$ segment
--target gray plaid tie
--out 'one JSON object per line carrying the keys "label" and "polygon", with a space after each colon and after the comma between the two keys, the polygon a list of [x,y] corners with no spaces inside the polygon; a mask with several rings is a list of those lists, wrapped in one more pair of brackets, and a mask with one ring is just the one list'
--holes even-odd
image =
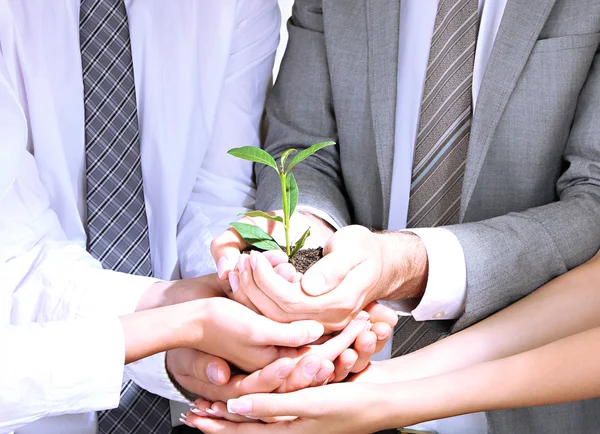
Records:
{"label": "gray plaid tie", "polygon": [[[418,227],[432,227],[458,223],[461,195],[469,140],[472,115],[472,87],[476,40],[478,31],[478,0],[440,0],[433,35],[426,77],[419,128],[414,155],[413,172],[407,226],[411,228]],[[393,357],[417,350],[437,340],[441,335],[422,323],[418,323],[411,317],[401,319],[394,333]]]}
{"label": "gray plaid tie", "polygon": [[[88,231],[88,250],[106,268],[126,273],[150,276],[152,272],[149,246],[148,227],[144,203],[135,89],[128,22],[123,0],[85,0],[81,2],[80,21],[80,36],[85,106],[85,124]],[[100,433],[124,433],[155,434],[169,433],[171,429],[169,402],[140,388],[131,381],[122,387],[120,408],[100,413],[98,424]]]}

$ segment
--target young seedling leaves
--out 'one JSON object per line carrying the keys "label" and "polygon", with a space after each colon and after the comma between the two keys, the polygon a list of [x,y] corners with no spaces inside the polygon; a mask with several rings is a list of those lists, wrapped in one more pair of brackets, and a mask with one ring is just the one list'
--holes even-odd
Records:
{"label": "young seedling leaves", "polygon": [[290,219],[294,212],[298,202],[299,192],[298,186],[293,173],[288,173],[286,180],[286,191],[288,203],[288,215]]}
{"label": "young seedling leaves", "polygon": [[260,228],[254,225],[238,222],[234,222],[229,225],[234,228],[246,242],[262,250],[276,250],[281,249],[279,245],[270,235]]}
{"label": "young seedling leaves", "polygon": [[238,215],[242,215],[250,217],[260,217],[275,221],[282,223],[283,223],[283,219],[282,217],[268,214],[262,211],[253,211],[241,214]]}
{"label": "young seedling leaves", "polygon": [[326,147],[331,146],[337,143],[330,141],[328,142],[324,142],[315,144],[304,150],[295,155],[293,159],[291,160],[287,169],[285,173],[289,173],[292,169],[296,165],[303,161],[318,151]]}
{"label": "young seedling leaves", "polygon": [[290,149],[289,149],[283,153],[280,159],[281,172],[285,172],[285,163],[290,155],[291,154],[294,152],[297,152],[297,150],[293,148],[292,148]]}
{"label": "young seedling leaves", "polygon": [[228,153],[233,156],[250,161],[267,165],[275,169],[279,173],[275,160],[272,156],[262,149],[251,146],[243,146],[245,147],[236,148],[229,150]]}
{"label": "young seedling leaves", "polygon": [[296,243],[291,253],[289,258],[290,260],[301,250],[305,243],[307,238],[310,236],[310,226]]}

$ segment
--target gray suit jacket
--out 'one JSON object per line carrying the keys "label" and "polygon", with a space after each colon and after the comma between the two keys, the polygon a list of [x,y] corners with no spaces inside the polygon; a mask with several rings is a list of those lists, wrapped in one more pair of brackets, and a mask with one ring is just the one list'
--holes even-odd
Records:
{"label": "gray suit jacket", "polygon": [[[465,252],[467,271],[467,296],[465,313],[453,327],[457,331],[498,311],[557,276],[589,259],[600,247],[600,2],[596,0],[509,0],[484,77],[474,116],[462,200],[461,223],[447,228],[457,236]],[[325,149],[294,169],[301,192],[300,202],[325,211],[341,224],[358,223],[374,228],[387,227],[393,155],[398,51],[399,0],[297,0],[289,25],[290,39],[278,79],[267,105],[269,130],[265,149],[278,155],[290,147],[301,148],[326,140],[336,140],[339,146]],[[565,405],[490,413],[488,417],[491,433],[600,433],[600,400]],[[279,209],[278,182],[270,171],[257,167],[258,209]]]}

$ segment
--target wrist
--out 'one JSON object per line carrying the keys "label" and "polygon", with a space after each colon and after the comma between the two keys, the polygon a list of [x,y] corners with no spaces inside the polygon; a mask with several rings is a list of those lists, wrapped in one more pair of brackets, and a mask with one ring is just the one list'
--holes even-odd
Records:
{"label": "wrist", "polygon": [[218,278],[216,274],[211,274],[196,278],[171,281],[158,281],[148,288],[138,303],[135,311],[139,311],[163,307],[193,301],[198,299],[214,297],[219,297],[224,295],[219,286]]}
{"label": "wrist", "polygon": [[378,299],[387,300],[398,300],[412,298],[422,298],[427,285],[428,273],[428,260],[427,253],[424,243],[417,235],[407,232],[388,232],[375,234],[382,256],[382,281],[383,285],[379,285],[382,293]]}

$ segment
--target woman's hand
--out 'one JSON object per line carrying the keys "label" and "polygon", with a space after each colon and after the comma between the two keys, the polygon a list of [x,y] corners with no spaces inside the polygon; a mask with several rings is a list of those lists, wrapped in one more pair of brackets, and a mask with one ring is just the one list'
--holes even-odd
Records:
{"label": "woman's hand", "polygon": [[[227,407],[223,402],[213,404],[208,413],[202,411],[188,412],[184,420],[188,425],[198,428],[207,434],[220,433],[247,434],[296,434],[316,433],[323,434],[367,434],[387,428],[395,428],[396,421],[391,418],[394,405],[390,391],[390,385],[373,384],[343,383],[308,389],[286,394],[258,394],[246,396],[239,399],[229,400]],[[226,415],[227,411],[238,416],[226,416],[231,420],[210,418],[210,414]],[[256,421],[256,419],[277,420],[277,422],[267,424],[253,423],[239,423]],[[207,404],[203,401],[198,401],[198,406],[205,409]],[[413,423],[407,416],[405,426]]]}

